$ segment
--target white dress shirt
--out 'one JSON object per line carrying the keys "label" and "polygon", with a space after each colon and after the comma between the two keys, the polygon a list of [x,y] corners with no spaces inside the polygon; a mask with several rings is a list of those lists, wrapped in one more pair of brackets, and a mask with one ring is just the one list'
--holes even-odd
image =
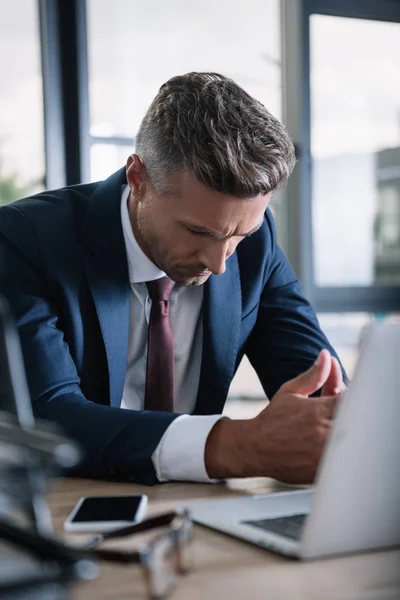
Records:
{"label": "white dress shirt", "polygon": [[[150,261],[138,245],[133,234],[128,211],[129,185],[123,188],[121,203],[121,218],[126,250],[131,291],[130,298],[130,316],[128,353],[121,409],[142,410],[144,406],[147,354],[147,341],[151,302],[145,282],[165,277],[165,273]],[[174,412],[191,413],[195,406],[200,376],[203,326],[202,319],[203,286],[187,286],[175,284],[171,294],[169,311],[174,340]],[[159,481],[177,480],[210,481],[205,468],[204,457],[205,444],[210,431],[221,415],[202,416],[183,414],[172,422],[165,432],[152,456],[153,462]]]}

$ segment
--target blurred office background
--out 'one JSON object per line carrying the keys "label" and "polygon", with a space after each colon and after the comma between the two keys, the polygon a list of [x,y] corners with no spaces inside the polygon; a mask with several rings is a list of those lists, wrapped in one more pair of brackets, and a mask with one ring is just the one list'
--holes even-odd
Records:
{"label": "blurred office background", "polygon": [[[362,331],[372,319],[397,318],[400,309],[400,0],[202,0],[13,0],[0,0],[0,204],[41,190],[105,178],[123,165],[132,151],[139,123],[161,84],[172,76],[195,70],[220,72],[234,79],[285,123],[296,145],[299,161],[287,187],[273,198],[273,206],[280,243],[304,285],[306,294],[316,308],[323,328],[338,351],[350,376],[353,372]],[[263,392],[248,362],[244,360],[230,390],[229,414],[252,415],[265,403]]]}

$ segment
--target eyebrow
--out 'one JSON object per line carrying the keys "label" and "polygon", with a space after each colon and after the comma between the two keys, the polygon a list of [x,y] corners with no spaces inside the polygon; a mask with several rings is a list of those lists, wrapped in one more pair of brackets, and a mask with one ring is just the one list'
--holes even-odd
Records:
{"label": "eyebrow", "polygon": [[222,235],[220,234],[197,225],[187,224],[186,225],[189,229],[197,233],[204,234],[219,240],[223,240],[228,239],[231,237],[240,237],[245,238],[249,237],[253,234],[260,229],[263,223],[263,219],[255,228],[253,228],[250,232],[232,235]]}

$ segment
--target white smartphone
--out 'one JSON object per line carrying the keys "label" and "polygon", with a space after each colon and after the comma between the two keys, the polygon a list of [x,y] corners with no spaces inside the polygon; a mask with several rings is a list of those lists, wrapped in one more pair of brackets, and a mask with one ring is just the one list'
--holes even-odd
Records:
{"label": "white smartphone", "polygon": [[126,495],[124,496],[96,496],[82,497],[77,503],[72,511],[64,522],[64,528],[65,532],[78,533],[90,532],[101,533],[106,532],[136,523],[142,520],[146,511],[148,500],[147,495]]}

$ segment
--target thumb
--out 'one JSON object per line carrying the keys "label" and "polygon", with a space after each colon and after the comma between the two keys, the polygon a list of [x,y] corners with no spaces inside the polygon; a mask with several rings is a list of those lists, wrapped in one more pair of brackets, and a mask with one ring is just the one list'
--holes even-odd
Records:
{"label": "thumb", "polygon": [[336,395],[344,391],[345,386],[344,386],[342,373],[340,365],[338,361],[335,357],[331,357],[331,368],[330,373],[322,389],[321,395]]}
{"label": "thumb", "polygon": [[322,387],[328,378],[331,370],[331,356],[328,350],[324,349],[320,353],[314,364],[306,371],[295,378],[289,381],[282,386],[286,392],[290,392],[307,396],[315,392]]}

